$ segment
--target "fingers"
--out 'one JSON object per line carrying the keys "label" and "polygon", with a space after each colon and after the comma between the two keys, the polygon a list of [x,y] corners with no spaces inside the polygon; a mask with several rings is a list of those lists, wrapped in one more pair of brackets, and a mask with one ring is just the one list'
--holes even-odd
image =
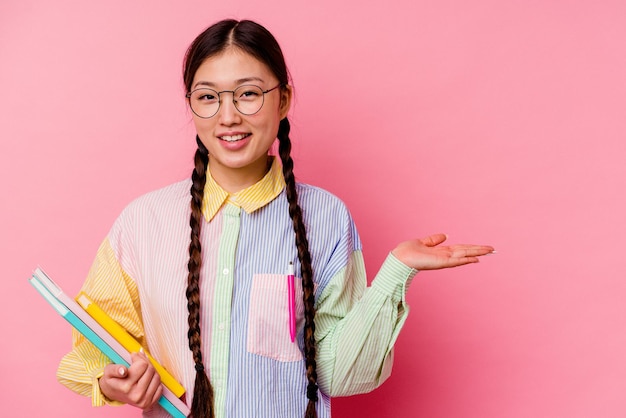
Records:
{"label": "fingers", "polygon": [[150,363],[145,353],[140,352],[132,354],[132,363],[130,372],[137,377],[132,389],[129,393],[129,398],[134,405],[140,408],[145,409],[151,407],[159,398],[162,392],[160,377],[154,368]]}
{"label": "fingers", "polygon": [[401,242],[391,253],[402,263],[412,268],[419,270],[433,270],[464,265],[478,262],[480,257],[494,252],[494,248],[490,246],[480,245],[439,245],[448,239],[447,234],[439,233],[421,239],[417,239]]}
{"label": "fingers", "polygon": [[162,388],[159,375],[149,361],[145,353],[132,353],[131,358],[132,364],[128,367],[112,364],[105,367],[103,376],[99,380],[100,388],[104,394],[110,399],[126,403],[144,409],[152,407],[158,400],[162,394]]}
{"label": "fingers", "polygon": [[126,378],[128,372],[126,367],[122,365],[116,364],[108,364],[104,369],[104,373],[103,377],[110,379],[115,379]]}
{"label": "fingers", "polygon": [[479,262],[479,257],[494,253],[495,252],[494,248],[490,246],[474,245],[455,245],[450,247],[449,246],[450,252],[448,262],[446,267],[454,267]]}
{"label": "fingers", "polygon": [[155,389],[151,400],[150,401],[150,406],[152,406],[156,403],[157,403],[160,397],[162,396],[163,392],[163,386],[161,383],[159,375],[157,373],[157,379],[153,379],[151,383],[151,389]]}
{"label": "fingers", "polygon": [[494,248],[490,246],[474,245],[454,245],[450,247],[452,257],[477,257],[489,254],[494,252]]}
{"label": "fingers", "polygon": [[480,261],[477,257],[460,257],[458,258],[451,258],[449,259],[447,265],[444,267],[456,267],[468,264],[477,263]]}
{"label": "fingers", "polygon": [[126,402],[125,394],[123,388],[127,386],[128,370],[125,366],[117,364],[109,364],[104,369],[103,376],[98,379],[98,382],[100,389],[105,396],[110,399],[122,402]]}
{"label": "fingers", "polygon": [[442,233],[438,233],[427,237],[420,240],[423,244],[429,247],[433,247],[438,245],[442,243],[447,239],[447,235]]}

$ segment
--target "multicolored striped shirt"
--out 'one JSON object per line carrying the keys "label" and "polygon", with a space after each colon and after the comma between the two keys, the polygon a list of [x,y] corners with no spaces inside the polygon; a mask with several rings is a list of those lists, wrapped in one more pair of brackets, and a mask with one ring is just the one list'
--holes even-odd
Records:
{"label": "multicolored striped shirt", "polygon": [[[233,195],[223,191],[209,175],[205,189],[201,238],[203,262],[200,281],[202,344],[204,362],[214,388],[216,418],[291,418],[305,416],[307,383],[303,352],[303,311],[301,283],[296,279],[296,298],[297,336],[294,344],[290,338],[286,271],[290,262],[294,263],[297,277],[300,269],[280,164],[275,159],[267,175],[256,184]],[[416,271],[407,267],[390,254],[368,288],[359,237],[349,211],[338,198],[320,188],[297,183],[298,196],[306,227],[314,273],[316,309],[317,374],[320,393],[317,408],[319,418],[331,417],[329,398],[367,392],[379,386],[390,375],[393,359],[393,345],[409,311],[403,297]],[[194,363],[188,345],[187,303],[186,299],[191,180],[185,180],[140,197],[124,210],[101,245],[82,290],[140,341],[147,349],[187,390],[185,401],[191,405],[195,375]],[[110,360],[75,331],[73,350],[62,359],[57,375],[59,381],[74,391],[91,397],[94,406],[110,403],[99,390],[97,380]],[[142,414],[146,417],[168,417],[167,413],[158,405]]]}

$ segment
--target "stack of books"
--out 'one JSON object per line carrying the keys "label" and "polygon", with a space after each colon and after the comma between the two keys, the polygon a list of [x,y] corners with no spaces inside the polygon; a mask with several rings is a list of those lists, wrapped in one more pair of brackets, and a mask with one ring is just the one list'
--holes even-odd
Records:
{"label": "stack of books", "polygon": [[[137,352],[142,348],[138,341],[94,303],[85,293],[81,292],[75,300],[67,296],[55,282],[38,267],[33,274],[29,281],[34,287],[62,317],[99,349],[114,363],[129,366],[131,362],[131,353]],[[146,354],[160,376],[163,387],[163,393],[158,402],[173,418],[187,418],[191,411],[180,398],[185,391],[182,385],[176,381],[174,377],[150,355],[146,351]]]}

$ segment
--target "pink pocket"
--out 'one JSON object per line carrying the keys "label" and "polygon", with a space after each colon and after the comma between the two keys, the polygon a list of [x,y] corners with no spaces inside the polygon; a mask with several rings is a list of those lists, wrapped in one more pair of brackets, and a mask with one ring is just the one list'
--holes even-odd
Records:
{"label": "pink pocket", "polygon": [[[297,341],[292,343],[290,337],[287,275],[274,274],[258,274],[253,276],[248,324],[247,352],[274,359],[278,361],[289,362],[302,360],[303,356]],[[296,333],[302,328],[304,323],[301,279],[295,277],[296,307]]]}

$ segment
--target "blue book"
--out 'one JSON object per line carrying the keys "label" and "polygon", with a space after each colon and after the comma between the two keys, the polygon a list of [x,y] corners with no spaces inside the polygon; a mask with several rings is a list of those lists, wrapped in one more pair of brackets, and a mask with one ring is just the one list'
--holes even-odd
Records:
{"label": "blue book", "polygon": [[[79,332],[106,355],[114,363],[129,366],[129,362],[124,357],[129,358],[129,352],[120,354],[109,345],[98,333],[109,335],[98,323],[94,321],[89,327],[65,304],[69,301],[62,302],[57,297],[44,283],[49,286],[53,285],[56,290],[61,291],[41,270],[38,269],[29,280],[32,286],[47,300],[49,304]],[[189,411],[188,407],[177,398],[170,391],[170,396],[162,395],[158,402],[173,418],[187,418]],[[82,307],[75,302],[74,310],[78,309],[82,311]],[[43,275],[43,280],[38,277]],[[169,390],[164,387],[164,392]],[[89,317],[85,311],[85,316]],[[179,406],[174,406],[175,402]]]}

